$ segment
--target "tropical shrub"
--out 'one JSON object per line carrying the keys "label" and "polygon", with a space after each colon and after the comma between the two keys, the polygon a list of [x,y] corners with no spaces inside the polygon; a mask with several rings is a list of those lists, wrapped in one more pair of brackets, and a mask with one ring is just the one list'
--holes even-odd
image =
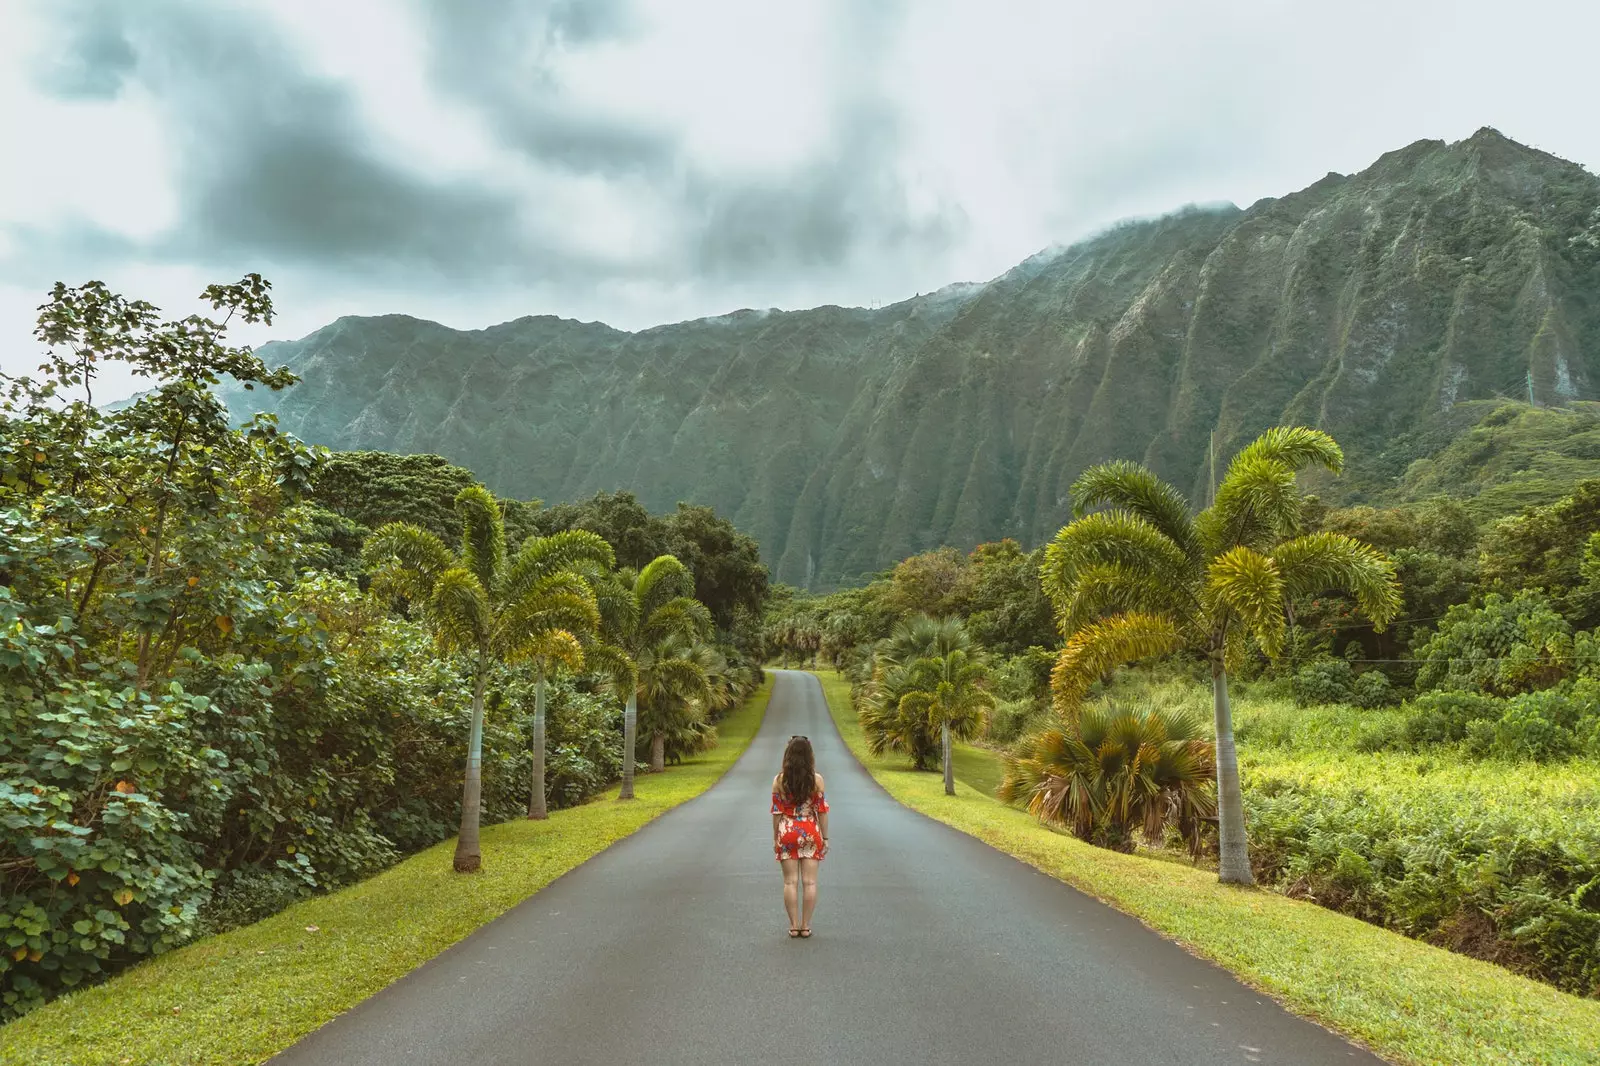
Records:
{"label": "tropical shrub", "polygon": [[1392,705],[1395,701],[1394,696],[1394,687],[1387,675],[1378,670],[1367,670],[1356,676],[1352,686],[1351,701],[1361,708],[1370,710]]}
{"label": "tropical shrub", "polygon": [[1132,851],[1136,832],[1153,844],[1161,844],[1170,828],[1194,856],[1200,853],[1209,821],[1215,817],[1214,746],[1204,736],[1204,721],[1197,715],[1173,709],[1106,702],[1085,706],[1080,712],[1032,735],[1021,746],[998,792],[1005,802],[1026,803],[1030,812],[1050,824],[1062,826],[1081,839],[1113,850]]}
{"label": "tropical shrub", "polygon": [[1448,689],[1508,696],[1552,686],[1571,673],[1573,644],[1570,626],[1539,591],[1522,591],[1511,597],[1491,592],[1479,607],[1461,603],[1448,611],[1436,631],[1418,650],[1419,667],[1416,682],[1417,690]]}
{"label": "tropical shrub", "polygon": [[[941,725],[914,703],[906,704],[905,698],[919,690],[919,664],[924,661],[944,661],[953,651],[968,655],[976,650],[960,618],[950,617],[937,619],[918,614],[898,624],[892,634],[874,649],[870,679],[862,686],[857,703],[862,730],[873,755],[893,751],[908,755],[915,770],[928,770],[941,754]],[[962,724],[963,729],[976,728],[975,721]]]}
{"label": "tropical shrub", "polygon": [[1600,994],[1600,808],[1594,803],[1593,788],[1600,763],[1569,764],[1508,775],[1495,763],[1455,762],[1441,756],[1309,754],[1282,757],[1258,750],[1250,758],[1251,776],[1246,798],[1252,828],[1252,858],[1259,880],[1287,892],[1404,933],[1504,965],[1582,996]]}
{"label": "tropical shrub", "polygon": [[1341,658],[1325,657],[1313,660],[1300,667],[1293,677],[1291,684],[1291,690],[1296,702],[1303,706],[1354,702],[1355,674],[1349,662]]}

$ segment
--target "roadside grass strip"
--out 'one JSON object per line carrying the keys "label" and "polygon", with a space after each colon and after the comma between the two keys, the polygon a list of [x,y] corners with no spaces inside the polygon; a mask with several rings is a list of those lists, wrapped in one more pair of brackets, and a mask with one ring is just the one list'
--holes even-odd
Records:
{"label": "roadside grass strip", "polygon": [[[969,746],[958,752],[956,797],[944,796],[940,774],[910,771],[897,756],[871,757],[852,706],[848,681],[831,674],[818,673],[837,727],[855,756],[897,801],[979,839],[1131,915],[1196,954],[1216,962],[1294,1011],[1359,1041],[1392,1062],[1436,1066],[1571,1066],[1600,1063],[1600,1001],[1573,996],[1485,962],[1440,949],[1309,903],[1262,891],[1220,886],[1213,873],[1181,863],[1102,850],[1045,827],[1025,811],[1007,806],[968,782],[999,780],[999,755]],[[987,773],[978,764],[983,757],[993,761]]]}
{"label": "roadside grass strip", "polygon": [[57,1000],[0,1029],[0,1063],[10,1066],[242,1066],[262,1062],[536,893],[553,880],[717,782],[746,748],[760,726],[772,688],[771,676],[743,705],[718,724],[719,746],[663,773],[637,776],[635,801],[617,802],[618,786],[578,807],[554,811],[546,821],[518,820],[483,828],[483,872],[460,876],[451,870],[454,839],[442,842],[361,883],[311,899],[255,924],[208,938],[139,965],[102,984]]}

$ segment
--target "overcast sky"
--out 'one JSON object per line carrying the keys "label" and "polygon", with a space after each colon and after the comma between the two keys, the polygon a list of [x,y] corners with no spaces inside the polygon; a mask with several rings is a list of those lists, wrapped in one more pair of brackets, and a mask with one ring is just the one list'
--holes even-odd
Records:
{"label": "overcast sky", "polygon": [[272,281],[281,317],[270,336],[298,337],[342,314],[404,312],[468,329],[541,312],[635,328],[737,309],[888,302],[955,281],[988,279],[1045,246],[1081,237],[1123,217],[1161,213],[1191,202],[1249,202],[1302,187],[1331,170],[1349,173],[1418,138],[1462,139],[1482,125],[1600,171],[1594,72],[1600,5],[1592,0],[1349,0],[1336,6],[1295,0],[834,0],[336,0],[0,2],[0,369],[18,373],[38,364],[33,311],[53,282],[96,279],[185,315],[202,285],[260,271]]}

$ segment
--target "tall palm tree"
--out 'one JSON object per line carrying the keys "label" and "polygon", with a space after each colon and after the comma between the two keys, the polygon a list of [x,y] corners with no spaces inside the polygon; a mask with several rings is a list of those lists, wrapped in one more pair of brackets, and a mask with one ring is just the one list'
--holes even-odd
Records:
{"label": "tall palm tree", "polygon": [[[507,557],[503,521],[498,503],[484,487],[476,485],[461,490],[454,503],[463,525],[460,551],[453,554],[435,534],[408,523],[390,523],[373,532],[362,553],[377,586],[417,606],[443,652],[468,656],[473,680],[472,716],[464,781],[461,823],[453,864],[458,872],[472,872],[482,867],[479,840],[484,692],[493,663],[541,655],[576,668],[583,662],[578,634],[592,631],[600,621],[593,591],[581,576],[568,569],[551,569],[545,564],[548,547],[526,546],[512,560]],[[590,533],[563,533],[562,551],[594,551]]]}
{"label": "tall palm tree", "polygon": [[876,756],[892,750],[906,753],[917,770],[929,769],[935,749],[934,732],[926,717],[902,710],[902,697],[915,690],[912,669],[919,660],[944,657],[956,649],[972,655],[973,645],[959,617],[935,619],[922,614],[903,621],[873,650],[869,677],[861,694],[859,718],[871,752]]}
{"label": "tall palm tree", "polygon": [[1120,460],[1085,470],[1073,487],[1076,519],[1060,531],[1046,552],[1040,580],[1054,607],[1066,641],[1051,676],[1057,713],[1073,717],[1090,685],[1119,664],[1187,649],[1207,659],[1212,677],[1219,811],[1220,881],[1252,885],[1227,682],[1227,666],[1246,653],[1250,637],[1269,658],[1283,650],[1288,606],[1294,598],[1336,590],[1352,593],[1359,608],[1380,628],[1398,612],[1401,601],[1393,563],[1371,547],[1338,533],[1303,534],[1297,471],[1313,465],[1338,473],[1344,457],[1333,439],[1321,431],[1300,427],[1273,427],[1239,452],[1231,462],[1210,506],[1195,516],[1179,492],[1141,465]]}
{"label": "tall palm tree", "polygon": [[988,713],[994,709],[994,697],[986,688],[987,670],[982,661],[959,648],[953,648],[945,655],[917,660],[910,665],[908,680],[910,690],[900,697],[900,714],[926,722],[930,726],[937,724],[940,730],[945,794],[955,796],[951,747],[952,734],[964,738],[976,735],[984,726]]}
{"label": "tall palm tree", "polygon": [[[548,818],[545,782],[546,742],[546,697],[547,675],[562,666],[580,668],[585,658],[577,643],[587,643],[593,652],[596,626],[590,626],[576,633],[542,634],[533,639],[526,650],[526,656],[534,665],[536,672],[532,746],[533,760],[527,818],[538,820]],[[613,550],[605,540],[592,532],[573,529],[551,535],[530,537],[520,546],[516,565],[526,567],[530,579],[536,580],[562,572],[573,573],[585,578],[590,573],[608,571],[614,564]]]}
{"label": "tall palm tree", "polygon": [[1030,811],[1045,821],[1068,828],[1081,839],[1116,850],[1132,851],[1134,829],[1141,830],[1148,841],[1159,842],[1170,825],[1176,828],[1194,857],[1201,851],[1203,826],[1215,816],[1214,745],[1204,738],[1202,721],[1196,716],[1159,707],[1121,707],[1104,703],[1086,707],[1076,716],[1027,738],[1022,753],[1008,760],[1008,772],[998,795],[1007,803],[1027,799]]}
{"label": "tall palm tree", "polygon": [[[637,571],[627,568],[592,577],[604,621],[601,633],[613,660],[626,669],[616,675],[616,683],[624,699],[623,779],[619,799],[634,799],[635,758],[640,697],[648,682],[655,685],[655,668],[661,643],[674,636],[692,642],[711,629],[710,611],[693,596],[693,574],[673,555],[661,555]],[[653,671],[648,679],[641,668],[647,660]]]}

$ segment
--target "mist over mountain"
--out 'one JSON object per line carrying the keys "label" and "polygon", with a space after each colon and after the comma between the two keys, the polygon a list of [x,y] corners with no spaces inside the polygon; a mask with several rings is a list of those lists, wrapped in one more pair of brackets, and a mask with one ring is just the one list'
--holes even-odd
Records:
{"label": "mist over mountain", "polygon": [[1224,204],[1121,225],[1085,241],[1038,255],[986,284],[959,285],[879,309],[826,307],[790,312],[751,310],[632,332],[542,315],[466,332],[402,315],[341,319],[299,340],[262,346],[263,359],[290,366],[304,381],[279,395],[223,389],[234,414],[274,410],[288,431],[331,447],[438,453],[473,470],[500,494],[555,502],[625,488],[654,510],[685,500],[712,505],[758,539],[778,581],[827,588],[941,543],[965,547],[1005,535],[1038,544],[1070,516],[1069,484],[1086,465],[1115,456],[1142,460],[1204,502],[1211,439],[1221,458],[1271,424],[1293,421],[1328,429],[1347,449],[1347,475],[1318,488],[1337,499],[1386,498],[1401,488],[1406,470],[1476,424],[1459,416],[1503,395],[1549,406],[1594,399],[1600,379],[1600,177],[1486,129],[1461,142],[1417,141],[1352,176],[1332,174],[1303,190],[1242,209]]}

